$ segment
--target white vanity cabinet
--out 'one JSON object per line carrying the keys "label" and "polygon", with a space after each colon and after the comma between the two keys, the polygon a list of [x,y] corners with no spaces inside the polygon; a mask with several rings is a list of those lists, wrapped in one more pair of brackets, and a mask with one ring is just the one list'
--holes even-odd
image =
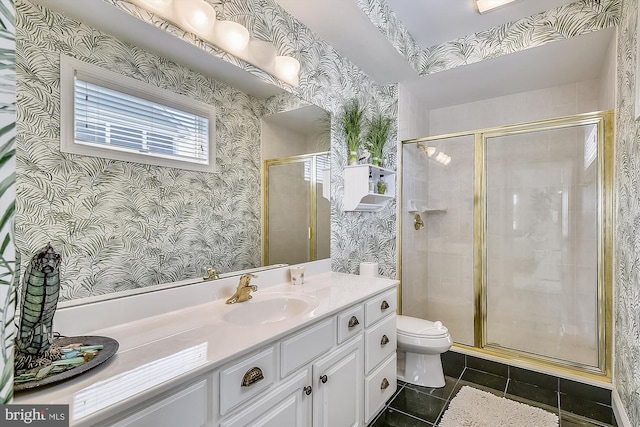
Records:
{"label": "white vanity cabinet", "polygon": [[393,289],[372,298],[365,302],[365,330],[364,334],[365,342],[365,354],[364,419],[366,423],[370,422],[383,406],[387,400],[391,398],[397,387],[397,375],[396,352],[397,345],[396,328],[397,291]]}
{"label": "white vanity cabinet", "polygon": [[[337,314],[317,322],[251,354],[220,368],[219,413],[220,422],[210,424],[225,427],[269,426],[274,427],[364,427],[383,406],[396,389],[396,367],[395,363],[396,335],[395,326],[396,288],[346,308]],[[240,378],[256,366],[261,369],[264,378],[247,387],[240,387]],[[234,372],[233,381],[228,384],[225,380],[227,372]],[[279,359],[279,363],[273,361],[272,356]]]}
{"label": "white vanity cabinet", "polygon": [[337,426],[352,427],[364,426],[363,413],[363,341],[362,336],[358,335],[343,345],[339,349],[313,363],[313,427],[333,427]]}
{"label": "white vanity cabinet", "polygon": [[166,396],[160,398],[138,410],[132,415],[118,422],[113,423],[101,424],[116,427],[204,427],[208,425],[208,391],[207,378],[183,388],[172,391]]}

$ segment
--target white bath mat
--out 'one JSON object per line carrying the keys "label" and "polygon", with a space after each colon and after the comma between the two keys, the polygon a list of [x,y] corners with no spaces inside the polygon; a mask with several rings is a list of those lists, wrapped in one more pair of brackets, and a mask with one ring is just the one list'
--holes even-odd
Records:
{"label": "white bath mat", "polygon": [[468,386],[463,386],[458,393],[450,403],[438,427],[557,427],[559,423],[558,416],[542,409],[494,395]]}

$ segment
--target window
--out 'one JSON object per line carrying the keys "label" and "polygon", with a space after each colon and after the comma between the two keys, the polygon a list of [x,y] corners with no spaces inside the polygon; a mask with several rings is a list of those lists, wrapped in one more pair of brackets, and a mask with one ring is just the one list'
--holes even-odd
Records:
{"label": "window", "polygon": [[76,154],[200,171],[213,172],[215,164],[214,122],[215,116],[213,107],[186,97],[62,55],[61,60],[61,151]]}

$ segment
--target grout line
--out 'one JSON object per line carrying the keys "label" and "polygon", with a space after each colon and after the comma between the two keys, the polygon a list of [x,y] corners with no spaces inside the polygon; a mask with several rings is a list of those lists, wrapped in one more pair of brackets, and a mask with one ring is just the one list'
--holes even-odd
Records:
{"label": "grout line", "polygon": [[394,411],[402,414],[412,418],[428,424],[429,425],[434,426],[437,425],[426,420],[413,415],[405,412],[396,408],[389,408]]}

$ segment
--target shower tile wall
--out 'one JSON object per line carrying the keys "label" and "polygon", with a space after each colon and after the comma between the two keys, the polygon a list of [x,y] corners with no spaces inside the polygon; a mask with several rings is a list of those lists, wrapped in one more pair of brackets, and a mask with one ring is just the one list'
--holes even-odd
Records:
{"label": "shower tile wall", "polygon": [[[509,95],[474,102],[429,110],[429,132],[432,136],[461,131],[472,131],[478,129],[539,120],[614,108],[610,94],[615,80],[610,78],[602,78]],[[608,70],[605,63],[603,74]]]}

